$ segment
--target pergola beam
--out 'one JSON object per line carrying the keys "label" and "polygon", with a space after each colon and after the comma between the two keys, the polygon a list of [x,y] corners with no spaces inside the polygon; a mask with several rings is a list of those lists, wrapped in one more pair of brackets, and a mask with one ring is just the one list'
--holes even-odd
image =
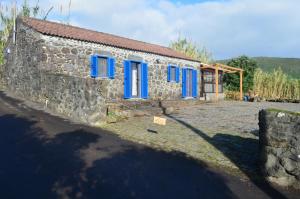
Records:
{"label": "pergola beam", "polygon": [[[222,68],[218,67],[219,72],[220,71],[223,71],[227,73],[234,73],[237,71],[234,71]],[[211,69],[215,70],[216,67],[214,66],[202,66],[201,69]]]}
{"label": "pergola beam", "polygon": [[217,65],[220,67],[220,66],[226,68],[226,69],[230,69],[234,71],[243,71],[243,69],[239,68],[237,68],[233,67],[218,63],[214,64]]}

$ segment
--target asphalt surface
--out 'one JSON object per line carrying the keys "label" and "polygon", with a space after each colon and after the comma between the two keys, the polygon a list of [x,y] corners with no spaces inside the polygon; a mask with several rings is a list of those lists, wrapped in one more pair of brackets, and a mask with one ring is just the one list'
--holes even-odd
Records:
{"label": "asphalt surface", "polygon": [[205,163],[186,158],[184,154],[178,153],[168,153],[151,149],[142,145],[123,140],[111,133],[98,128],[93,128],[78,124],[75,124],[63,119],[29,107],[22,102],[11,98],[0,92],[0,198],[6,199],[15,198],[31,199],[64,198],[146,198],[165,198],[182,198],[186,199],[203,198],[299,198],[300,193],[292,190],[283,190],[269,186],[268,184],[242,180],[237,177],[228,175],[221,171],[210,168]]}

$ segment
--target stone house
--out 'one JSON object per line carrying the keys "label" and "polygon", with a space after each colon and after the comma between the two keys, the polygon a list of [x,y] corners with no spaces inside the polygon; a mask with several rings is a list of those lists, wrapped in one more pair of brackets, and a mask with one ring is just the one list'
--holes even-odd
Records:
{"label": "stone house", "polygon": [[121,103],[125,101],[146,101],[169,100],[200,100],[201,85],[200,62],[184,55],[169,48],[99,32],[62,24],[30,18],[17,18],[16,32],[11,34],[7,47],[6,62],[0,69],[1,78],[7,90],[22,98],[43,104],[50,110],[83,123],[94,124],[103,119],[107,113],[107,103]]}

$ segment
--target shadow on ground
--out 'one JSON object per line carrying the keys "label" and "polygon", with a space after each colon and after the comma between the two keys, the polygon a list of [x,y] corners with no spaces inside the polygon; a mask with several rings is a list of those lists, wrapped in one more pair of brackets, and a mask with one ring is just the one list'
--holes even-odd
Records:
{"label": "shadow on ground", "polygon": [[[2,115],[0,119],[0,155],[1,159],[0,170],[0,198],[44,198],[128,198],[219,198],[236,198],[227,185],[223,177],[206,168],[205,164],[200,164],[185,158],[183,154],[177,153],[170,154],[135,145],[122,140],[117,141],[119,147],[126,143],[126,150],[121,150],[108,156],[95,160],[91,167],[86,168],[86,162],[81,156],[81,152],[89,149],[91,145],[96,144],[104,138],[99,135],[84,129],[58,133],[53,137],[47,137],[43,129],[36,127],[37,121],[33,121],[13,115]],[[94,151],[90,153],[107,153],[101,146]]]}
{"label": "shadow on ground", "polygon": [[206,133],[184,121],[165,113],[165,107],[163,107],[161,103],[159,103],[164,115],[169,118],[174,120],[193,131],[195,133],[212,145],[221,152],[237,166],[255,185],[267,195],[271,198],[286,198],[284,195],[273,187],[262,177],[264,175],[260,172],[259,165],[259,156],[258,151],[259,149],[258,140],[250,138],[244,138],[242,137],[219,133],[212,137],[209,137]]}
{"label": "shadow on ground", "polygon": [[88,133],[81,130],[70,132],[64,132],[51,139],[44,138],[44,134],[41,129],[33,128],[36,122],[10,115],[5,115],[0,117],[1,134],[0,135],[0,156],[2,160],[0,167],[0,188],[1,198],[46,198],[55,198],[56,196],[53,191],[54,183],[60,181],[61,184],[72,185],[73,189],[77,189],[78,174],[84,163],[80,160],[78,150],[88,147],[89,143],[96,141],[101,138],[97,135]]}

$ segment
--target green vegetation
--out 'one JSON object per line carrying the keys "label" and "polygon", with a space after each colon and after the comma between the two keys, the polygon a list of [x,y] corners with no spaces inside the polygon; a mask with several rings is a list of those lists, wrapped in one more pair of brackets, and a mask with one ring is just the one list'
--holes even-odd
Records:
{"label": "green vegetation", "polygon": [[[3,52],[5,47],[5,42],[1,39],[0,40],[0,51],[1,49],[0,58],[0,64],[1,66],[4,62],[4,56]],[[0,39],[1,37],[2,39],[2,34],[3,34],[1,30],[0,33]]]}
{"label": "green vegetation", "polygon": [[[1,6],[0,9],[0,28],[1,26],[0,33],[0,65],[3,64],[4,60],[4,56],[3,52],[4,52],[5,45],[13,27],[14,20],[14,16],[37,17],[41,18],[46,19],[49,13],[52,9],[53,7],[50,8],[46,14],[43,13],[45,13],[42,9],[41,11],[39,4],[39,0],[37,2],[35,6],[30,6],[27,1],[28,0],[23,0],[21,6],[17,8],[17,5]],[[13,13],[16,11],[18,13]]]}
{"label": "green vegetation", "polygon": [[280,69],[276,69],[271,72],[264,72],[260,69],[255,70],[254,81],[254,92],[260,97],[264,98],[268,100],[300,100],[300,79],[293,79],[291,78],[287,75]]}
{"label": "green vegetation", "polygon": [[273,112],[278,113],[280,112],[292,115],[299,116],[300,116],[300,112],[294,112],[280,109],[270,108],[266,110],[269,112]]}
{"label": "green vegetation", "polygon": [[[244,70],[243,75],[243,91],[246,92],[253,89],[253,83],[254,73],[257,67],[258,67],[256,62],[254,60],[250,59],[246,56],[242,56],[228,61],[226,64],[230,66],[238,68],[242,68]],[[225,89],[231,91],[239,91],[240,82],[240,78],[239,73],[228,73],[224,75],[224,79],[223,80],[225,84]]]}
{"label": "green vegetation", "polygon": [[[258,66],[264,71],[267,72],[271,72],[275,69],[281,68],[283,72],[293,78],[297,78],[300,79],[300,58],[287,58],[267,57],[253,57],[252,60],[256,61]],[[217,62],[226,64],[229,60],[219,60]]]}
{"label": "green vegetation", "polygon": [[[38,4],[34,7],[29,7],[27,0],[24,0],[20,10],[18,13],[13,13],[15,12],[14,5],[13,5],[10,7],[1,7],[0,14],[0,23],[2,28],[0,31],[0,51],[3,52],[5,47],[6,42],[13,27],[14,19],[14,15],[19,16],[31,16],[31,15],[35,17],[39,12],[40,8],[39,8]],[[0,53],[0,65],[3,64],[4,58],[4,57],[3,53]]]}
{"label": "green vegetation", "polygon": [[207,50],[205,47],[199,48],[196,44],[191,41],[189,41],[185,38],[178,37],[177,41],[171,42],[170,47],[171,48],[188,56],[189,57],[193,58],[200,61],[204,63],[210,63],[213,61],[212,56],[213,55],[209,52]]}
{"label": "green vegetation", "polygon": [[251,59],[253,59],[257,62],[260,68],[262,68],[262,70],[267,72],[271,72],[275,69],[281,68],[283,72],[287,74],[291,77],[300,79],[300,59],[298,58],[284,58],[264,57],[255,57]]}
{"label": "green vegetation", "polygon": [[[244,75],[243,88],[243,92],[254,91],[254,96],[257,96],[267,100],[281,100],[296,101],[300,99],[300,59],[276,58],[264,58],[266,57],[250,58],[243,56],[238,58],[230,60],[225,60],[217,61],[235,67],[242,68],[245,70]],[[235,99],[235,95],[234,91],[238,91],[239,87],[239,78],[238,74],[225,74],[224,77],[225,88],[229,98]],[[282,63],[285,67],[279,67]],[[294,75],[288,75],[292,73]]]}

